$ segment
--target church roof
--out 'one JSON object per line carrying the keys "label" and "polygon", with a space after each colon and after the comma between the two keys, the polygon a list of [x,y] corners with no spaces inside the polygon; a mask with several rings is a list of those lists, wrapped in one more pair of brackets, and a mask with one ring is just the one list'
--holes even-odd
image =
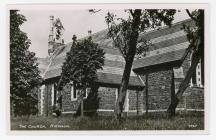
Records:
{"label": "church roof", "polygon": [[138,73],[142,74],[147,73],[157,72],[158,71],[172,69],[173,67],[177,67],[181,66],[181,65],[183,61],[183,57],[185,53],[186,49],[182,49],[174,51],[159,54],[152,56],[141,59],[138,60],[134,62],[134,65],[133,70]]}
{"label": "church roof", "polygon": [[[152,44],[150,48],[149,56],[146,57],[139,60],[135,60],[133,64],[133,68],[136,72],[136,69],[149,67],[154,65],[166,63],[178,60],[180,60],[183,55],[185,50],[188,46],[186,35],[183,31],[182,27],[183,23],[191,24],[191,20],[184,20],[186,21],[179,22],[175,24],[170,28],[169,27],[165,27],[160,30],[156,30],[141,34],[139,40],[145,39],[150,40]],[[125,64],[124,59],[117,48],[113,47],[112,40],[106,36],[108,30],[103,30],[92,35],[93,42],[100,44],[99,45],[105,52],[105,64],[102,70],[98,70],[98,82],[105,84],[113,84],[120,85],[121,81]],[[61,73],[61,67],[65,60],[66,54],[70,49],[72,43],[68,43],[59,47],[54,53],[50,60],[49,64],[46,62],[40,63],[39,67],[43,71],[42,75],[45,80],[52,78],[59,77]],[[130,79],[129,82],[129,86],[139,86],[143,87],[143,84],[134,72],[135,71],[131,71]]]}
{"label": "church roof", "polygon": [[151,45],[149,48],[150,51],[147,53],[146,57],[141,58],[134,61],[133,66],[134,73],[135,72],[141,74],[150,73],[165,70],[172,69],[173,67],[177,67],[181,66],[181,65],[184,60],[184,55],[189,45],[185,31],[183,29],[183,24],[193,26],[194,23],[189,19],[190,20],[185,20],[172,25],[171,29],[170,27],[165,27],[160,30],[156,30],[143,34],[141,37],[151,41]]}
{"label": "church roof", "polygon": [[[98,74],[98,82],[103,84],[107,84],[120,85],[121,82],[125,64],[124,59],[121,55],[118,49],[113,47],[112,45],[112,41],[106,37],[106,30],[104,30],[99,32],[92,35],[92,38],[95,43],[98,43],[101,48],[104,49],[105,53],[105,63],[103,67],[103,70],[98,70],[97,74]],[[43,69],[43,75],[42,75],[45,80],[57,77],[59,77],[61,73],[61,68],[66,57],[66,53],[70,50],[72,43],[68,43],[59,47],[54,53],[50,59],[50,62],[47,66],[46,70]],[[131,73],[129,82],[129,86],[134,87],[136,86],[143,87],[143,85],[140,81],[140,80],[137,76],[132,70]]]}

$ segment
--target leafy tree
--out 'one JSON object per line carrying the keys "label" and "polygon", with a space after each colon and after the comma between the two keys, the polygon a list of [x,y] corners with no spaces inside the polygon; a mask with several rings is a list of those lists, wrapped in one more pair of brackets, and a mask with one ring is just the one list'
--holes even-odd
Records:
{"label": "leafy tree", "polygon": [[[196,25],[192,27],[188,26],[185,25],[184,28],[187,33],[187,37],[190,44],[188,48],[186,54],[185,52],[185,57],[192,52],[193,52],[192,58],[192,62],[190,67],[184,79],[180,85],[178,90],[173,101],[170,105],[167,111],[170,117],[172,117],[175,115],[175,111],[178,104],[184,92],[188,86],[191,78],[192,78],[192,76],[196,70],[197,65],[200,61],[201,58],[202,66],[202,70],[204,70],[204,29],[204,10],[200,9],[199,10],[195,10],[191,12],[189,10],[185,10],[194,22],[195,24]],[[204,71],[203,72],[203,78],[204,76]]]}
{"label": "leafy tree", "polygon": [[[122,54],[125,60],[125,66],[124,70],[120,87],[120,92],[118,97],[116,106],[115,111],[118,118],[121,118],[127,89],[133,62],[135,56],[138,50],[138,54],[149,45],[149,41],[145,40],[138,40],[139,36],[139,34],[147,31],[151,29],[155,29],[158,28],[163,25],[167,25],[171,26],[171,24],[174,18],[174,14],[176,13],[176,10],[170,9],[148,9],[144,10],[140,9],[129,9],[124,11],[128,13],[128,15],[127,19],[117,17],[116,15],[109,12],[105,18],[108,26],[108,36],[113,39],[114,46],[118,48]],[[142,43],[142,46],[145,46],[140,48],[140,44],[139,46],[138,43]]]}
{"label": "leafy tree", "polygon": [[13,115],[29,115],[33,113],[35,114],[37,111],[36,106],[37,102],[37,98],[33,95],[35,89],[42,81],[42,80],[39,74],[38,64],[36,62],[37,60],[35,56],[35,53],[31,52],[28,50],[31,43],[27,36],[27,34],[20,30],[20,26],[26,21],[25,17],[23,15],[19,14],[17,10],[11,10],[10,13],[10,86],[11,108],[11,113],[16,113]]}
{"label": "leafy tree", "polygon": [[97,79],[97,70],[102,68],[104,64],[104,51],[98,45],[93,42],[91,37],[88,38],[78,42],[75,35],[73,37],[73,42],[70,50],[67,54],[66,57],[66,61],[63,63],[61,77],[58,84],[59,91],[60,90],[68,83],[73,82],[76,88],[77,89],[81,89],[81,116],[83,116],[83,99],[84,93],[87,87],[90,87],[94,85]]}

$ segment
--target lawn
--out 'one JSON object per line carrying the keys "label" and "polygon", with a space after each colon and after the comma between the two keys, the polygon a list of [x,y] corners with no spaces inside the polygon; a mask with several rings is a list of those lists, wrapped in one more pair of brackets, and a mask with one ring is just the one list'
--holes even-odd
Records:
{"label": "lawn", "polygon": [[50,117],[32,116],[28,119],[21,117],[11,118],[11,130],[204,130],[204,112],[184,112],[182,113],[178,113],[175,117],[171,119],[167,118],[165,113],[149,113],[148,115],[140,116],[136,116],[124,118],[122,122],[120,122],[113,117],[104,117],[100,116],[88,117],[75,117],[71,115],[65,115],[60,117],[48,116]]}

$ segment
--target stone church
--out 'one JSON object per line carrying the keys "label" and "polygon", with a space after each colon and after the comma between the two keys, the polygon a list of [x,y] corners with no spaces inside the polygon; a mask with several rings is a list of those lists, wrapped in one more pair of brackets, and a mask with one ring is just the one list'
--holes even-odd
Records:
{"label": "stone church", "polygon": [[[175,23],[170,27],[164,27],[159,30],[155,30],[140,34],[139,39],[150,40],[151,44],[145,57],[139,59],[135,59],[133,65],[132,69],[124,107],[124,111],[126,115],[143,115],[148,109],[148,112],[166,111],[171,101],[171,90],[177,91],[180,83],[184,78],[190,66],[192,53],[185,57],[184,56],[186,50],[189,44],[186,34],[183,29],[183,24],[193,26],[193,22],[189,19]],[[57,105],[63,114],[73,114],[77,113],[80,107],[79,89],[78,89],[73,85],[73,81],[65,86],[62,91],[57,91],[57,84],[61,73],[61,69],[67,53],[72,45],[71,42],[65,44],[63,41],[55,40],[53,23],[54,21],[54,17],[50,15],[50,32],[48,44],[49,48],[48,50],[49,54],[49,58],[39,58],[38,60],[40,69],[44,82],[40,89],[38,106],[40,115],[51,115]],[[91,35],[94,42],[99,44],[99,45],[105,52],[105,63],[102,70],[98,70],[97,74],[98,76],[97,86],[93,89],[87,88],[84,98],[84,113],[96,113],[100,115],[113,115],[115,105],[117,98],[125,64],[124,59],[118,49],[113,46],[112,40],[106,36],[108,30],[102,30],[102,31],[92,34]],[[202,60],[198,65],[189,85],[184,94],[183,98],[177,108],[177,110],[196,111],[204,111],[204,61]]]}

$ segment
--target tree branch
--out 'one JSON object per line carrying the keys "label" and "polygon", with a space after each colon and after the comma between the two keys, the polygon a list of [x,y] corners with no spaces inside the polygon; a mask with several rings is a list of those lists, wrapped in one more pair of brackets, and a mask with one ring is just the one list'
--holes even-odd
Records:
{"label": "tree branch", "polygon": [[130,14],[134,17],[134,11],[133,13],[132,9],[129,9]]}
{"label": "tree branch", "polygon": [[191,19],[197,22],[197,19],[190,13],[188,9],[186,9],[187,14],[188,14]]}
{"label": "tree branch", "polygon": [[[118,43],[119,36],[120,32],[118,32],[115,36],[111,36],[112,39],[115,47],[117,47],[120,52],[124,58],[125,60],[126,58],[126,57],[123,51]],[[110,32],[110,27],[108,23],[108,29]]]}
{"label": "tree branch", "polygon": [[93,9],[89,9],[88,11],[92,13],[96,13],[102,10],[100,8],[99,10]]}
{"label": "tree branch", "polygon": [[119,50],[124,58],[125,59],[126,59],[126,55],[122,49],[121,48],[119,44],[118,43],[117,38],[118,40],[118,36],[117,34],[116,38],[112,37],[113,40],[115,45]]}

